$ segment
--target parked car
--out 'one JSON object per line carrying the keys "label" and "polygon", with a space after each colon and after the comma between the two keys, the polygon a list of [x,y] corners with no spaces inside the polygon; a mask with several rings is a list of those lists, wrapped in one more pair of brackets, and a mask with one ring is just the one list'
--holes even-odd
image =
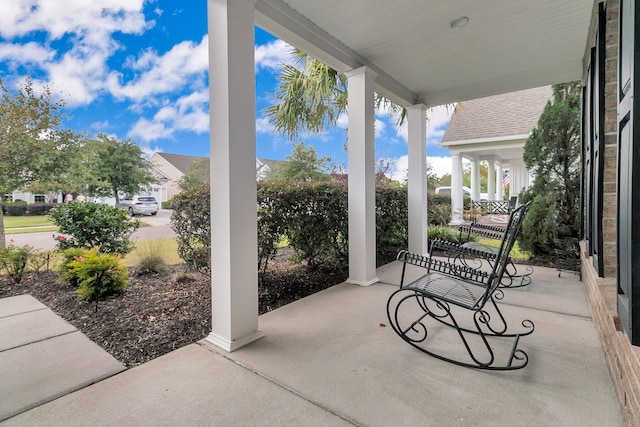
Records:
{"label": "parked car", "polygon": [[159,209],[157,200],[152,196],[134,196],[133,198],[129,198],[121,199],[119,205],[120,208],[128,211],[131,216],[141,214],[147,214],[156,215]]}

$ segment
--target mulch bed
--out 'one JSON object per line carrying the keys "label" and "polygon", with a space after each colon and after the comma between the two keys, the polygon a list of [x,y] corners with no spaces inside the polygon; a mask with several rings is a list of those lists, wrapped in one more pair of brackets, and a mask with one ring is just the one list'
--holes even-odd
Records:
{"label": "mulch bed", "polygon": [[[0,277],[0,298],[24,294],[30,294],[80,330],[87,336],[128,367],[136,366],[188,344],[193,343],[207,336],[211,329],[211,292],[209,275],[183,271],[181,266],[173,266],[162,274],[141,274],[131,269],[129,283],[123,295],[96,303],[79,300],[74,288],[62,283],[55,272],[29,273],[19,285],[14,285],[5,277]],[[259,310],[261,314],[346,280],[347,271],[320,270],[310,271],[304,266],[290,262],[291,251],[285,247],[270,264],[268,273],[260,276],[259,291]]]}

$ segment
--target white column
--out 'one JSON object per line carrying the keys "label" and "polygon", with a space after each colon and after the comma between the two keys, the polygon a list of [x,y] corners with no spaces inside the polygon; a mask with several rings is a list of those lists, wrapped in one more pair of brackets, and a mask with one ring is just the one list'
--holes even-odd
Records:
{"label": "white column", "polygon": [[495,200],[495,172],[495,158],[489,158],[488,162],[487,193],[488,200]]}
{"label": "white column", "polygon": [[452,153],[451,193],[452,211],[450,225],[459,225],[463,223],[463,195],[462,186],[463,182],[462,171],[462,156],[458,153]]}
{"label": "white column", "polygon": [[504,172],[503,168],[502,163],[503,162],[499,161],[497,166],[496,179],[496,186],[497,190],[496,199],[499,200],[503,200],[504,198],[504,193],[503,178]]}
{"label": "white column", "polygon": [[257,226],[255,164],[256,150],[255,113],[254,32],[254,0],[208,0],[210,128],[210,145],[211,159],[210,176],[213,190],[211,196],[211,245],[212,331],[206,340],[229,352],[233,351],[263,336],[258,326]]}
{"label": "white column", "polygon": [[476,201],[480,200],[480,175],[479,158],[471,158],[471,196],[472,200]]}
{"label": "white column", "polygon": [[528,188],[529,184],[529,173],[524,162],[520,159],[512,159],[510,162],[510,196],[518,196],[520,192],[524,189]]}
{"label": "white column", "polygon": [[364,66],[346,73],[348,81],[348,186],[349,274],[348,282],[364,286],[368,286],[378,281],[376,274],[376,247],[375,200],[375,175],[374,128],[375,124],[374,107],[374,93],[375,73]]}
{"label": "white column", "polygon": [[407,109],[408,131],[408,248],[410,252],[426,255],[428,251],[427,180],[426,147],[426,106],[419,104]]}

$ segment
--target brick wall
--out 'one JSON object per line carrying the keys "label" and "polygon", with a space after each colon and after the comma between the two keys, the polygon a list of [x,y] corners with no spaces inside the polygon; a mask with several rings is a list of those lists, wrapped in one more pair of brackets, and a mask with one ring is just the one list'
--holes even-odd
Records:
{"label": "brick wall", "polygon": [[604,277],[615,278],[617,273],[616,269],[617,261],[616,250],[617,214],[617,87],[618,47],[618,0],[606,1],[605,76],[605,97],[604,101],[605,115],[604,161],[603,182],[603,216],[602,220]]}
{"label": "brick wall", "polygon": [[599,335],[606,363],[621,412],[627,426],[640,426],[640,348],[631,345],[629,339],[620,329],[616,313],[616,303],[617,287],[615,278],[602,278],[598,277],[583,244],[582,248],[583,260],[582,264],[583,274],[583,281],[587,290],[593,315],[593,320]]}
{"label": "brick wall", "polygon": [[604,277],[598,277],[583,243],[582,248],[582,264],[583,280],[588,293],[594,322],[600,338],[606,363],[616,396],[626,425],[631,426],[640,426],[640,347],[632,346],[626,334],[621,331],[616,309],[617,287],[617,257],[616,253],[617,229],[617,78],[618,56],[618,18],[619,4],[618,0],[607,0],[606,4],[605,91],[605,137],[603,183],[603,235]]}

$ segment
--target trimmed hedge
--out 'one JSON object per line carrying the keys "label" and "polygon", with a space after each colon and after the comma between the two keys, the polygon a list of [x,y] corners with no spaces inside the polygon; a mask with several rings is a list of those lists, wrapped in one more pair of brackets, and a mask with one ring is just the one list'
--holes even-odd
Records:
{"label": "trimmed hedge", "polygon": [[37,216],[44,215],[48,215],[51,209],[57,205],[53,203],[38,203],[28,204],[22,201],[15,201],[17,202],[2,204],[3,214],[10,216],[17,216],[32,215]]}
{"label": "trimmed hedge", "polygon": [[[285,242],[295,251],[295,260],[306,263],[311,269],[325,268],[340,269],[348,264],[348,193],[346,184],[326,182],[258,182],[257,187],[258,267],[262,273],[267,271],[269,263],[275,256],[281,243]],[[203,269],[209,266],[211,232],[209,222],[209,189],[207,185],[181,192],[173,200],[171,222],[177,234],[179,253],[188,265],[196,269]],[[407,187],[377,187],[376,192],[376,238],[377,264],[382,265],[395,259],[398,251],[408,247]],[[430,225],[445,225],[449,223],[451,206],[450,197],[430,194],[428,198]]]}

